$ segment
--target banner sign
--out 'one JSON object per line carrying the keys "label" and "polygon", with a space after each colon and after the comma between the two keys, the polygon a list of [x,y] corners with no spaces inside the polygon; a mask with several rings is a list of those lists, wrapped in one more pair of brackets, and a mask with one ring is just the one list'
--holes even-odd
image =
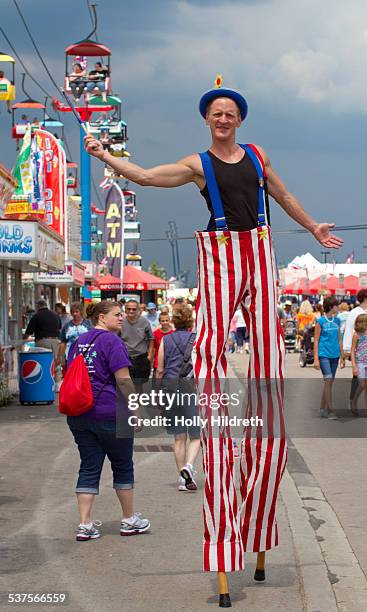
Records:
{"label": "banner sign", "polygon": [[17,181],[18,185],[15,192],[17,194],[27,195],[28,194],[33,195],[34,186],[33,181],[33,168],[31,156],[31,127],[29,123],[26,129],[21,148],[14,171],[14,176]]}
{"label": "banner sign", "polygon": [[37,141],[38,149],[42,152],[43,166],[44,192],[45,220],[46,224],[63,237],[65,236],[65,222],[64,218],[66,205],[65,199],[66,183],[66,163],[65,154],[56,137],[44,130],[34,130],[34,134]]}
{"label": "banner sign", "polygon": [[115,277],[120,278],[123,271],[124,249],[124,208],[125,202],[123,193],[117,184],[113,183],[106,196],[105,207],[105,226],[104,237],[106,245],[106,261],[109,273]]}
{"label": "banner sign", "polygon": [[359,275],[359,283],[361,288],[363,289],[367,287],[367,272],[360,272]]}

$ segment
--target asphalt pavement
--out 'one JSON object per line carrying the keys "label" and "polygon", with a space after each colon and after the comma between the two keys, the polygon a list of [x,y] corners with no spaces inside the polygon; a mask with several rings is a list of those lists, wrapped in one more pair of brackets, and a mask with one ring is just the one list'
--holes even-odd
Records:
{"label": "asphalt pavement", "polygon": [[[94,518],[103,521],[100,540],[77,543],[74,531],[79,519],[73,490],[78,467],[78,454],[64,418],[53,407],[22,407],[14,403],[0,410],[0,505],[0,610],[11,610],[19,606],[39,610],[54,610],[59,606],[66,610],[95,612],[196,611],[217,609],[216,576],[202,572],[202,502],[203,480],[201,466],[198,460],[198,494],[178,492],[170,438],[165,436],[137,439],[135,457],[136,481],[136,509],[149,518],[152,526],[149,534],[126,538],[119,536],[120,509],[112,489],[109,465],[104,468],[101,491],[95,505]],[[248,555],[246,570],[229,576],[233,609],[255,611],[364,612],[367,608],[367,537],[365,508],[367,500],[365,416],[352,418],[347,408],[350,369],[345,371],[336,391],[335,410],[339,417],[337,421],[323,421],[318,418],[318,395],[321,391],[320,374],[310,368],[298,368],[298,355],[288,355],[286,370],[286,417],[289,434],[289,458],[278,501],[279,546],[267,554],[266,581],[260,584],[253,580],[255,555]],[[9,595],[16,594],[65,594],[64,604],[31,603],[15,604],[9,602]],[[235,355],[231,359],[233,373],[244,379],[246,356]]]}

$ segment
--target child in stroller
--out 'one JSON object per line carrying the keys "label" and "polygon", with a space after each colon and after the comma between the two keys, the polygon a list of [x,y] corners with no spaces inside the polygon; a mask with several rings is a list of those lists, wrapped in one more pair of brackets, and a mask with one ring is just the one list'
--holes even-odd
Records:
{"label": "child in stroller", "polygon": [[297,349],[297,326],[296,321],[290,318],[285,322],[284,327],[284,339],[286,352],[295,352]]}
{"label": "child in stroller", "polygon": [[303,331],[303,336],[301,342],[301,350],[299,359],[299,363],[300,367],[305,367],[314,363],[314,345],[315,323],[305,327]]}

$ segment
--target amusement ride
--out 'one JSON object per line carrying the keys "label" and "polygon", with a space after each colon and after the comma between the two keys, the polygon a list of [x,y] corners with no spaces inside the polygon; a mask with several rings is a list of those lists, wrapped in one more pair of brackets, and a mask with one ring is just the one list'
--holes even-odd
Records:
{"label": "amusement ride", "polygon": [[[5,53],[0,53],[0,102],[5,101],[12,116],[11,136],[17,141],[17,151],[29,125],[31,126],[32,138],[35,129],[45,130],[51,133],[67,151],[67,189],[70,194],[81,193],[81,260],[87,262],[95,259],[97,263],[103,261],[104,250],[103,233],[97,221],[104,219],[104,212],[98,192],[91,173],[91,158],[84,150],[84,135],[89,132],[102,143],[104,148],[117,157],[130,157],[127,147],[127,124],[122,117],[122,99],[113,92],[112,81],[111,49],[98,41],[96,5],[88,5],[94,28],[85,38],[68,46],[65,50],[65,72],[62,87],[53,79],[20,12],[21,17],[38,55],[58,93],[55,97],[51,95],[34,79],[13,47],[3,29],[0,30],[23,69],[21,87],[25,99],[16,102],[15,75],[16,58]],[[79,120],[80,150],[80,165],[73,161],[68,144],[61,113],[73,113]],[[123,192],[125,199],[125,218],[127,222],[127,239],[129,223],[138,226],[137,219],[136,194],[125,187]],[[47,94],[44,102],[33,99],[25,89],[25,81],[28,76]],[[105,178],[108,182],[117,181],[125,177],[116,176],[112,170],[106,166],[104,172]],[[99,208],[92,203],[92,185],[99,202]],[[89,298],[88,289],[84,289],[84,297]],[[48,100],[51,100],[51,107],[48,111]],[[10,76],[9,81],[5,76],[7,72]]]}

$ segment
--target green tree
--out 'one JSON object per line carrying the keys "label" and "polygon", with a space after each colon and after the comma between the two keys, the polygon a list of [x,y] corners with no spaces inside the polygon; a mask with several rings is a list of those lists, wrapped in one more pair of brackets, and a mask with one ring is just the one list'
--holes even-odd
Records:
{"label": "green tree", "polygon": [[148,268],[148,272],[157,277],[161,278],[165,280],[167,279],[167,272],[165,268],[158,265],[158,263],[154,261],[152,261],[149,266]]}

